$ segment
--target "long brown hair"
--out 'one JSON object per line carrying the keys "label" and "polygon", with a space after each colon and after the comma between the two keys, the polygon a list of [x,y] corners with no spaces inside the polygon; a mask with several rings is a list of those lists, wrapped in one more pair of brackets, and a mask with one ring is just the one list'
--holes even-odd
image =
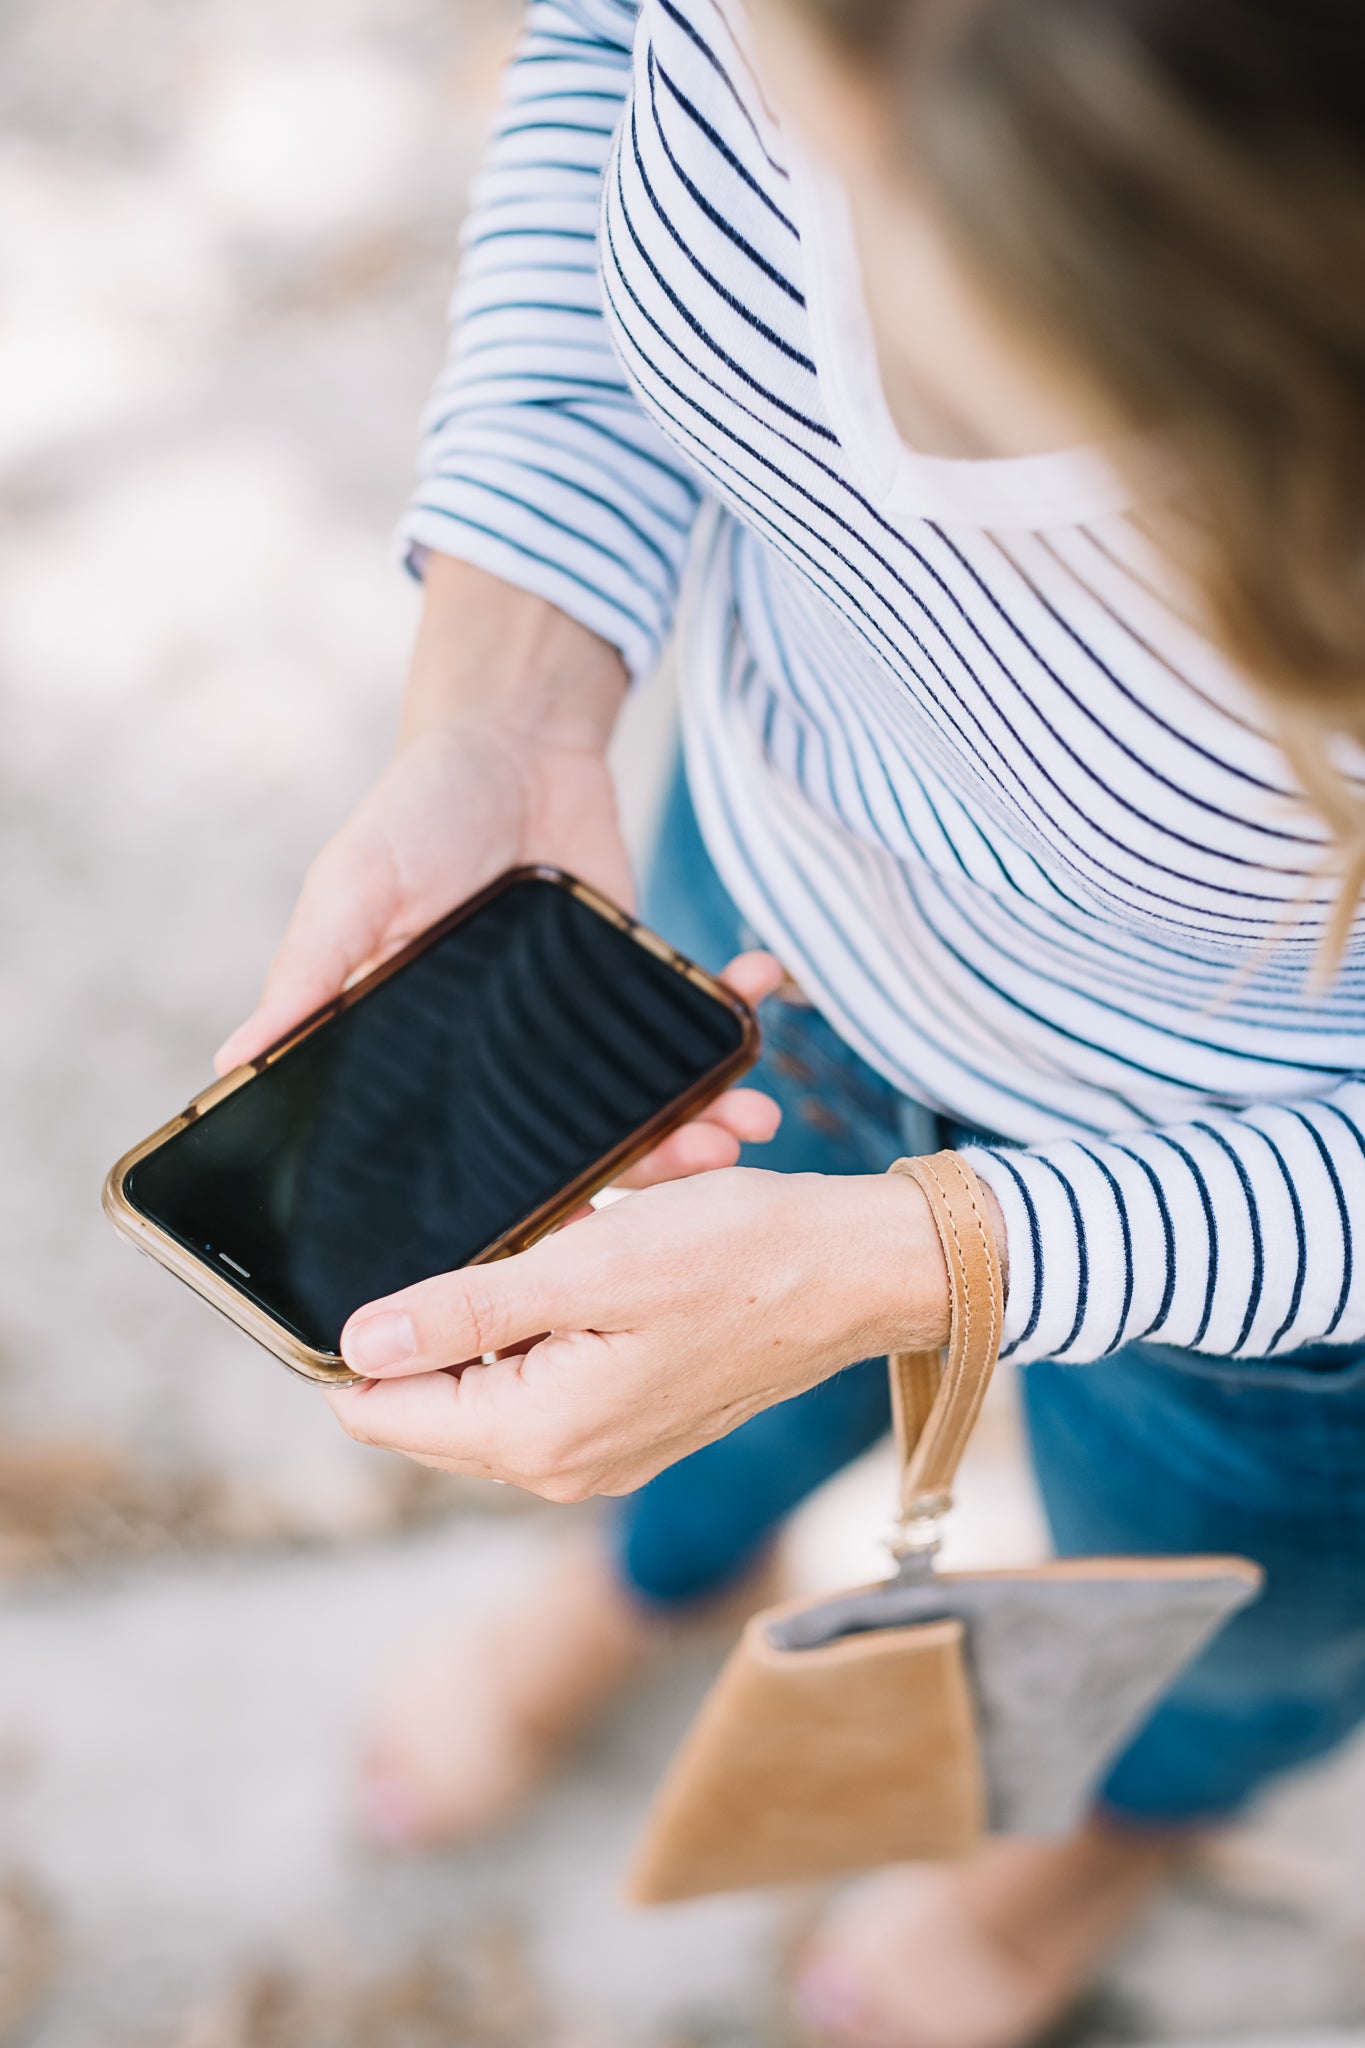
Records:
{"label": "long brown hair", "polygon": [[1333,733],[1365,741],[1365,12],[1357,0],[798,0],[846,60],[893,87],[896,142],[930,190],[964,259],[994,294],[1072,362],[1136,432],[1172,451],[1181,479],[1182,525],[1164,536],[1193,577],[1211,633],[1263,691],[1298,777],[1332,832],[1342,887],[1322,947],[1328,961],[1339,959],[1365,879],[1365,794],[1334,761]]}

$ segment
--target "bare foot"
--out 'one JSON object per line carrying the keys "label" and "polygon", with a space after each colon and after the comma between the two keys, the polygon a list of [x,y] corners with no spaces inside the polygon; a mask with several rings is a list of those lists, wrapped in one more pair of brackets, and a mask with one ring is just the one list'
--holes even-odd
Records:
{"label": "bare foot", "polygon": [[1185,1851],[1188,1838],[1170,1831],[1137,1832],[1094,1819],[1076,1834],[1059,1841],[997,1839],[967,1863],[951,1866],[916,1865],[884,1871],[852,1888],[828,1915],[797,1979],[798,2005],[824,2037],[850,2048],[1022,2048],[1049,2028],[1092,1983],[1112,1949]]}
{"label": "bare foot", "polygon": [[362,1757],[358,1800],[361,1831],[378,1847],[401,1850],[451,1842],[502,1821],[537,1788],[627,1684],[682,1631],[738,1618],[759,1603],[768,1586],[758,1576],[737,1596],[691,1611],[680,1621],[651,1614],[626,1591],[604,1544],[570,1547],[518,1602],[463,1634],[436,1636],[419,1645],[392,1674],[384,1689]]}
{"label": "bare foot", "polygon": [[459,1633],[425,1639],[393,1670],[384,1686],[361,1761],[359,1804],[361,1830],[378,1846],[395,1849],[446,1842],[492,1825],[523,1800],[649,1657],[665,1634],[622,1588],[604,1548],[577,1545],[558,1559],[514,1604]]}

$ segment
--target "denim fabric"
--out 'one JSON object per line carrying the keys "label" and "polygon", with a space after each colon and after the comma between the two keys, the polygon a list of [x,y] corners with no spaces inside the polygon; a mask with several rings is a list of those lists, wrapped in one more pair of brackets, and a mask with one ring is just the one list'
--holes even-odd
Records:
{"label": "denim fabric", "polygon": [[1267,1570],[1265,1592],[1224,1630],[1193,1665],[1110,1775],[1104,1800],[1135,1819],[1214,1817],[1235,1811],[1267,1777],[1332,1750],[1365,1716],[1365,1357],[1336,1351],[1331,1371],[1302,1366],[1295,1383],[1290,1360],[1239,1364],[1143,1344],[1091,1366],[1033,1363],[1021,1375],[1034,1459],[1056,1545],[1061,1554],[1230,1552],[1250,1556]]}
{"label": "denim fabric", "polygon": [[[1059,1554],[1235,1552],[1266,1568],[1265,1594],[1230,1624],[1183,1678],[1115,1768],[1101,1794],[1106,1805],[1137,1823],[1215,1818],[1233,1811],[1270,1776],[1328,1751],[1365,1718],[1365,1351],[1324,1347],[1262,1362],[1218,1358],[1139,1344],[1094,1365],[1031,1364],[1022,1371],[1026,1421],[1048,1517]],[[627,1582],[646,1602],[681,1603],[725,1586],[760,1556],[782,1520],[810,1491],[873,1443],[890,1424],[884,1361],[859,1364],[683,1460],[619,1506],[620,1563]],[[982,1135],[904,1100],[849,1049],[813,1009],[775,1001],[764,1008],[764,1053],[754,1080],[782,1103],[784,1127],[772,1146],[746,1149],[745,1162],[790,1171],[880,1171],[896,1156]],[[680,774],[669,795],[644,905],[648,921],[712,969],[753,941],[709,862]]]}

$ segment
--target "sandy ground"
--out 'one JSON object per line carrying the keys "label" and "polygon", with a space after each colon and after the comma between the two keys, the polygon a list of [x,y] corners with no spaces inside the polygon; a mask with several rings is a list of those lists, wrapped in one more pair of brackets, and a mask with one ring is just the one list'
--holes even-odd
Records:
{"label": "sandy ground", "polygon": [[[361,789],[387,744],[414,602],[389,553],[423,395],[437,357],[461,194],[511,17],[501,1],[438,7],[415,0],[124,0],[10,0],[0,19],[0,526],[0,908],[5,959],[0,1034],[0,2041],[36,2048],[687,2048],[788,2042],[776,1982],[803,1901],[726,1902],[643,1916],[618,1905],[618,1870],[653,1779],[715,1660],[704,1646],[642,1690],[526,1820],[494,1844],[402,1867],[367,1862],[348,1833],[347,1773],[376,1671],[433,1611],[456,1620],[515,1593],[563,1540],[566,1519],[348,1446],[312,1393],[113,1239],[97,1208],[108,1161],[206,1080],[210,1049],[247,1006],[307,858]],[[1282,1796],[1232,1875],[1194,1879],[1160,1912],[1072,2039],[1274,2038],[1315,2026],[1365,2040],[1365,1754]],[[962,1555],[1027,1556],[1041,1540],[1005,1397],[978,1450],[957,1542]],[[876,1458],[814,1507],[793,1537],[797,1574],[826,1584],[874,1568],[888,1473]],[[669,709],[659,691],[634,710],[618,753],[624,801],[637,839],[647,829]]]}

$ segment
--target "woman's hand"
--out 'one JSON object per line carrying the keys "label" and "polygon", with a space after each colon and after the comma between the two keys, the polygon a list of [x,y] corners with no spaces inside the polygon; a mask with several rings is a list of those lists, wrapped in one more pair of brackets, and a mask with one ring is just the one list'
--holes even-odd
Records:
{"label": "woman's hand", "polygon": [[399,749],[373,788],[313,863],[254,1013],[224,1043],[215,1062],[220,1073],[251,1059],[354,979],[510,866],[538,860],[561,866],[626,904],[633,889],[605,750],[627,681],[618,655],[605,642],[547,604],[465,564],[433,556],[426,569],[424,608],[407,690]]}
{"label": "woman's hand", "polygon": [[[465,564],[434,555],[427,564],[423,618],[411,667],[399,749],[365,799],[311,865],[255,1011],[221,1046],[214,1065],[221,1074],[256,1057],[344,987],[509,867],[541,861],[562,867],[628,906],[634,891],[605,750],[625,687],[625,672],[615,650],[555,608]],[[662,1145],[642,1172],[649,1179],[732,1165],[742,1142],[762,1142],[774,1133],[778,1114],[766,1096],[742,1089],[730,1091]],[[766,954],[736,962],[732,985],[753,1004],[768,994],[781,975]]]}
{"label": "woman's hand", "polygon": [[530,744],[495,725],[470,722],[421,732],[401,748],[349,819],[314,859],[254,1013],[224,1042],[214,1063],[220,1073],[253,1058],[357,977],[510,866],[541,859],[567,868],[620,900],[631,888],[607,767],[601,755]]}
{"label": "woman's hand", "polygon": [[949,1284],[938,1236],[923,1193],[907,1177],[792,1175],[733,1169],[657,1186],[596,1211],[521,1254],[428,1281],[360,1310],[343,1331],[342,1354],[366,1382],[326,1395],[347,1433],[447,1470],[503,1479],[560,1502],[626,1492],[769,1405],[796,1395],[847,1364],[895,1348],[926,1348],[946,1341]]}

